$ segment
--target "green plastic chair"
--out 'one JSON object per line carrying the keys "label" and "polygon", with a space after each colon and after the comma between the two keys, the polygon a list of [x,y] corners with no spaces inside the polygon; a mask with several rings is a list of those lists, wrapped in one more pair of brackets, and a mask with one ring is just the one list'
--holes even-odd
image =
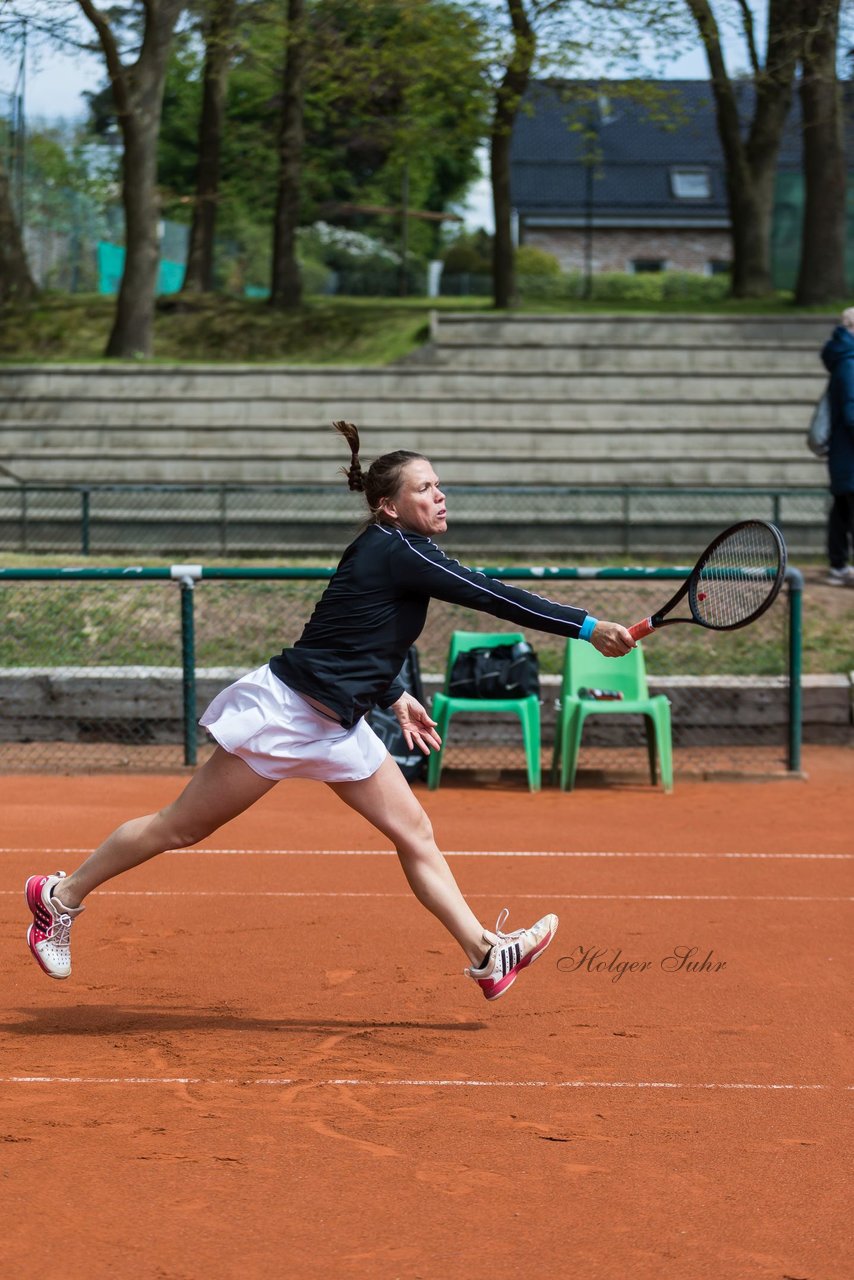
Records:
{"label": "green plastic chair", "polygon": [[538,791],[541,786],[541,735],[539,698],[534,694],[519,698],[479,699],[452,696],[447,692],[450,686],[450,676],[454,661],[459,653],[478,647],[494,647],[514,644],[526,638],[520,633],[487,633],[455,631],[451,634],[445,677],[444,691],[436,693],[433,698],[433,716],[437,723],[437,731],[442,740],[441,749],[431,753],[428,762],[428,790],[436,789],[439,785],[444,751],[450,718],[455,713],[508,712],[517,714],[521,722],[530,791]]}
{"label": "green plastic chair", "polygon": [[[568,639],[565,649],[559,708],[556,724],[552,768],[552,781],[557,780],[558,770],[561,790],[573,790],[584,724],[589,715],[644,715],[651,781],[656,784],[658,763],[665,792],[671,792],[673,787],[672,742],[670,703],[664,695],[649,696],[643,653],[640,644],[621,658],[605,658],[588,643]],[[578,698],[578,690],[584,687],[613,689],[622,692],[623,700],[608,701]]]}

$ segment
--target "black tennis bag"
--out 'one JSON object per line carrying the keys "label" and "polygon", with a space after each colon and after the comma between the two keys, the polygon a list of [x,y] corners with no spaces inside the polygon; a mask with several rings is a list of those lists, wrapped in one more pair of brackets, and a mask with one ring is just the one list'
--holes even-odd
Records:
{"label": "black tennis bag", "polygon": [[[411,750],[407,747],[401,727],[393,709],[374,708],[367,718],[375,732],[399,766],[405,777],[409,782],[422,778],[426,772],[427,757],[416,747]],[[406,689],[424,706],[424,694],[417,649],[413,645],[409,650],[398,677]]]}
{"label": "black tennis bag", "polygon": [[538,659],[536,653],[525,640],[511,644],[505,644],[493,647],[477,647],[458,653],[451,670],[448,692],[450,696],[481,699],[519,698],[533,694],[539,697],[540,691]]}

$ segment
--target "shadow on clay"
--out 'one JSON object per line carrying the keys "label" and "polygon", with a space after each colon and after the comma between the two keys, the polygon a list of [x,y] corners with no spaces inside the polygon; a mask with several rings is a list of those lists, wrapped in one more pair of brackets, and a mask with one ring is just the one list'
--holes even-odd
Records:
{"label": "shadow on clay", "polygon": [[425,1020],[400,1020],[380,1021],[365,1019],[263,1017],[220,1009],[155,1009],[145,1006],[113,1005],[83,1005],[70,1008],[20,1008],[21,1020],[0,1022],[0,1033],[14,1035],[88,1035],[148,1032],[207,1030],[246,1032],[283,1032],[320,1031],[332,1034],[350,1029],[362,1031],[475,1032],[486,1029],[487,1024],[479,1021],[463,1022],[436,1022]]}

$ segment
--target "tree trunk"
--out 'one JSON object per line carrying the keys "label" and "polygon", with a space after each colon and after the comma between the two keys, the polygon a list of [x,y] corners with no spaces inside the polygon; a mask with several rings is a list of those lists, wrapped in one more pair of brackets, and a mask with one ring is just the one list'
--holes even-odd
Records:
{"label": "tree trunk", "polygon": [[724,153],[733,250],[732,293],[735,297],[753,298],[766,296],[773,291],[771,268],[771,234],[776,170],[782,133],[790,107],[799,38],[799,0],[769,0],[767,54],[764,69],[757,66],[754,77],[755,100],[752,118],[746,140],[743,135],[735,91],[725,66],[718,27],[708,0],[686,0],[703,42],[710,71],[720,141]]}
{"label": "tree trunk", "polygon": [[219,189],[221,145],[230,57],[230,39],[234,22],[236,0],[212,0],[205,40],[206,47],[202,106],[199,129],[199,149],[195,206],[191,228],[183,291],[191,293],[209,292],[213,290],[214,244]]}
{"label": "tree trunk", "polygon": [[302,286],[296,254],[296,233],[299,221],[304,135],[304,90],[307,54],[304,0],[288,0],[287,24],[288,28],[283,84],[283,95],[279,145],[279,172],[275,210],[271,291],[270,304],[279,308],[293,310],[300,308],[302,298]]}
{"label": "tree trunk", "polygon": [[800,89],[802,113],[803,165],[805,184],[805,201],[800,264],[795,301],[802,305],[818,305],[836,302],[845,296],[846,175],[840,90],[836,72],[836,58],[839,17],[839,0],[804,0],[804,40]]}
{"label": "tree trunk", "polygon": [[510,192],[510,154],[511,138],[500,118],[500,114],[496,103],[493,132],[491,137],[490,168],[495,228],[492,249],[493,299],[495,308],[509,308],[517,303],[514,249],[512,234],[512,210]]}
{"label": "tree trunk", "polygon": [[122,120],[124,147],[122,166],[122,197],[125,225],[125,264],[118,295],[114,320],[105,353],[109,357],[147,357],[153,352],[154,302],[160,255],[159,221],[160,201],[156,178],[156,152],[158,125],[134,115]]}
{"label": "tree trunk", "polygon": [[160,203],[157,182],[157,147],[168,56],[175,25],[183,6],[183,0],[146,0],[144,34],[137,62],[128,68],[121,62],[116,39],[105,11],[98,9],[92,0],[77,1],[97,32],[106,59],[118,121],[124,140],[122,198],[125,216],[126,259],[112,328],[105,354],[112,357],[151,356],[153,345],[154,304],[159,258],[158,230]]}
{"label": "tree trunk", "polygon": [[536,49],[536,37],[529,21],[523,0],[506,0],[514,35],[514,49],[496,94],[490,141],[490,166],[495,228],[493,240],[493,299],[495,308],[507,308],[517,304],[510,185],[510,153],[513,126],[529,81]]}
{"label": "tree trunk", "polygon": [[0,158],[0,304],[29,301],[37,295],[38,291],[30,273],[22,240],[12,204],[7,174]]}
{"label": "tree trunk", "polygon": [[771,239],[773,220],[777,149],[772,154],[752,163],[735,164],[728,168],[727,182],[733,252],[732,293],[736,298],[761,298],[774,292],[771,265]]}

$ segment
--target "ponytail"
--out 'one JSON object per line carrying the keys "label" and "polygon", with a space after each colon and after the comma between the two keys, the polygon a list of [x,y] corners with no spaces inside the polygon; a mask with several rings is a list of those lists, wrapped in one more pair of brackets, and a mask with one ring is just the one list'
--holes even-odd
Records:
{"label": "ponytail", "polygon": [[341,472],[347,477],[349,490],[353,491],[364,492],[365,484],[362,470],[359,459],[360,442],[358,430],[353,423],[342,420],[333,422],[334,429],[342,435],[349,445],[351,453],[351,462],[349,468],[341,467]]}

